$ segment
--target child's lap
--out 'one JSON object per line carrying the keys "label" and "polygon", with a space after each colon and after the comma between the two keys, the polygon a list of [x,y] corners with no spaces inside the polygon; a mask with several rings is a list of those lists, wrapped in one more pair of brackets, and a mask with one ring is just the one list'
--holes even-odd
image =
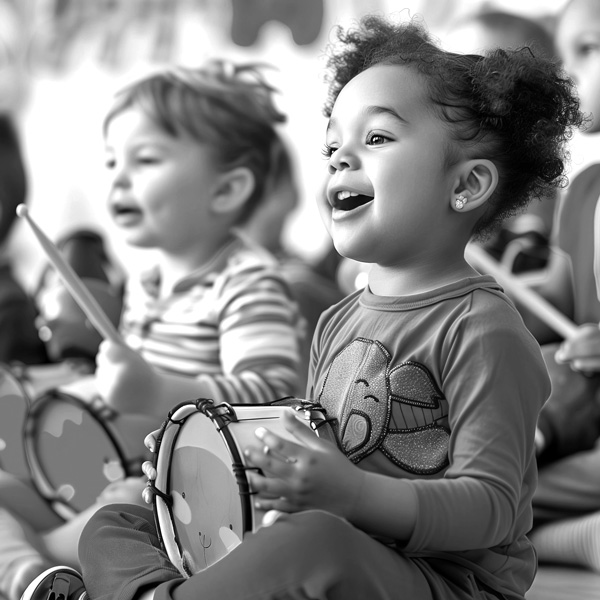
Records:
{"label": "child's lap", "polygon": [[[163,572],[162,584],[155,594],[154,600],[207,600],[225,598],[232,600],[259,597],[264,600],[287,598],[293,599],[310,597],[334,599],[369,598],[375,600],[397,600],[404,598],[414,600],[451,600],[492,597],[479,589],[471,573],[457,565],[451,582],[437,573],[434,567],[422,559],[413,559],[379,542],[344,520],[324,511],[310,511],[282,516],[272,525],[247,536],[244,541],[220,561],[185,581],[168,569],[163,552],[157,552],[158,538],[155,534],[152,512],[144,508],[113,504],[97,513],[84,533],[85,543],[90,552],[86,560],[101,593],[112,587],[131,590],[131,586],[157,585],[156,573]],[[135,582],[113,581],[107,587],[107,579],[114,570],[115,552],[122,572],[135,573]],[[138,580],[140,572],[146,572],[153,580],[147,582]],[[104,566],[98,563],[98,556],[111,556]],[[92,589],[95,583],[86,579]]]}

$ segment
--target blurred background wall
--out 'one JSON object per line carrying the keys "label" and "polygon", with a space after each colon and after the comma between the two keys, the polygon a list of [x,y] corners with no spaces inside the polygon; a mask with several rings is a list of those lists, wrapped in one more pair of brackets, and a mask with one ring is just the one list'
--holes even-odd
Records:
{"label": "blurred background wall", "polygon": [[[28,167],[30,184],[29,203],[31,213],[53,240],[77,227],[89,226],[104,232],[115,255],[130,269],[144,266],[152,256],[123,246],[107,217],[105,206],[106,185],[100,124],[111,96],[123,83],[158,65],[175,62],[193,67],[212,55],[240,61],[266,61],[274,66],[270,79],[280,91],[279,105],[290,117],[282,132],[292,145],[303,201],[286,226],[285,239],[290,249],[311,261],[326,250],[328,241],[315,206],[314,191],[325,162],[321,156],[325,122],[320,109],[325,98],[323,53],[335,24],[347,25],[366,13],[421,15],[432,33],[441,40],[455,21],[484,3],[480,0],[0,0],[0,107],[15,114]],[[27,226],[20,222],[11,240],[20,277],[28,287],[35,282],[44,258]],[[488,0],[485,5],[544,20],[548,27],[566,0]],[[574,170],[593,158],[595,141],[588,139],[579,146],[574,141],[573,166]]]}

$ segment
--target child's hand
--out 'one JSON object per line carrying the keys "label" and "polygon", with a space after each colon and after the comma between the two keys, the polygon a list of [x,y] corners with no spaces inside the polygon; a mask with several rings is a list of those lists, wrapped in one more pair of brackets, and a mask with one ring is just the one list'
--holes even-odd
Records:
{"label": "child's hand", "polygon": [[160,395],[160,380],[155,371],[136,351],[125,345],[105,340],[100,345],[96,360],[96,380],[99,394],[109,406],[120,412],[129,413],[145,413],[149,411],[149,406],[156,397]]}
{"label": "child's hand", "polygon": [[256,506],[266,511],[273,510],[285,512],[296,512],[308,509],[322,509],[351,520],[361,494],[364,472],[352,463],[331,442],[319,438],[293,415],[284,413],[285,426],[300,442],[296,443],[283,438],[263,428],[256,430],[256,437],[262,442],[261,446],[251,446],[245,449],[245,454],[251,464],[261,469],[264,475],[248,470],[247,473],[252,489],[258,492]]}
{"label": "child's hand", "polygon": [[[145,461],[142,465],[142,471],[147,478],[146,488],[143,490],[142,495],[143,500],[148,504],[152,504],[153,500],[153,496],[150,483],[156,479],[157,473],[152,461]],[[144,445],[153,453],[155,453],[158,436],[161,430],[159,429],[148,434],[144,440]]]}
{"label": "child's hand", "polygon": [[585,374],[592,374],[600,372],[600,328],[595,324],[584,324],[578,328],[574,336],[564,341],[555,355],[555,359],[560,363],[569,363],[572,368]]}

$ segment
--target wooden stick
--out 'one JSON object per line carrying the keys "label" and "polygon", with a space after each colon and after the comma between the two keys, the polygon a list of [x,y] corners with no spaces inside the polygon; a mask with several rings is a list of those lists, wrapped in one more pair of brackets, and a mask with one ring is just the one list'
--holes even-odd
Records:
{"label": "wooden stick", "polygon": [[555,307],[502,266],[481,247],[470,243],[466,248],[465,257],[474,268],[494,277],[507,293],[530,310],[556,332],[565,338],[571,337],[578,328],[574,323]]}
{"label": "wooden stick", "polygon": [[55,267],[65,286],[91,323],[103,338],[118,343],[123,343],[121,336],[89,290],[71,267],[64,259],[59,250],[37,225],[29,214],[27,208],[24,204],[20,204],[16,210],[18,216],[26,219],[45,252],[51,264]]}

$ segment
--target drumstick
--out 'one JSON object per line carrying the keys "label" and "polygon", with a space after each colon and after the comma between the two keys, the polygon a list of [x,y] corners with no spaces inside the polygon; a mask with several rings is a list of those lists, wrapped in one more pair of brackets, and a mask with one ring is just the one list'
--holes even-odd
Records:
{"label": "drumstick", "polygon": [[64,284],[86,316],[103,338],[118,343],[123,343],[120,335],[97,301],[72,268],[64,259],[57,248],[33,220],[29,214],[27,208],[24,204],[19,204],[16,210],[18,216],[26,219],[51,263],[56,269]]}
{"label": "drumstick", "polygon": [[555,307],[502,266],[481,247],[470,243],[466,249],[465,257],[471,265],[494,277],[503,288],[512,296],[528,308],[548,326],[565,338],[571,337],[578,329],[576,325]]}

